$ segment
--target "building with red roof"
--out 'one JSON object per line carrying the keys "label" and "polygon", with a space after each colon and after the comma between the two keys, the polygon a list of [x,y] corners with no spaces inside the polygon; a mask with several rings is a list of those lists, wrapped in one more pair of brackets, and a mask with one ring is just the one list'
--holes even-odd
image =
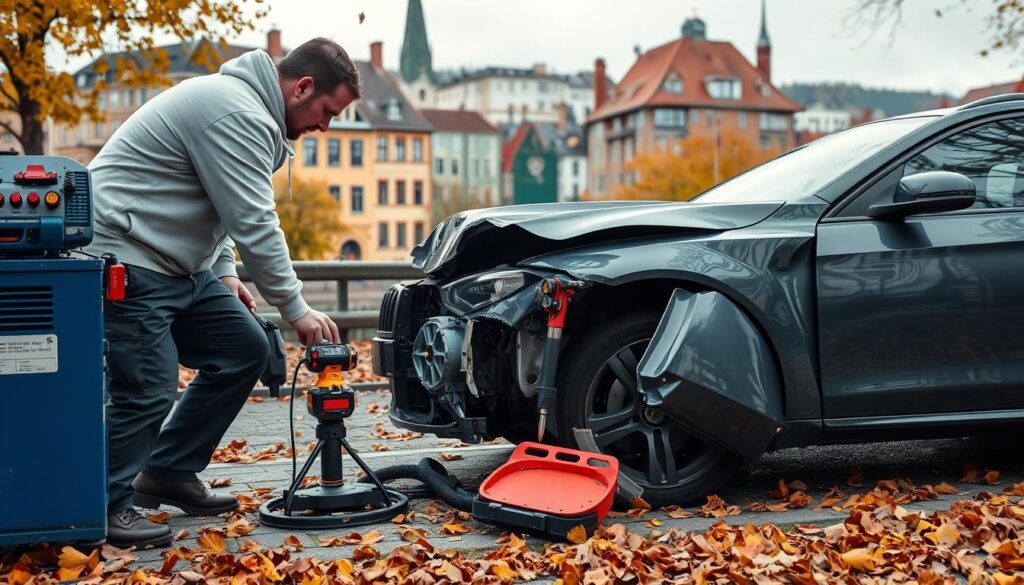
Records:
{"label": "building with red roof", "polygon": [[[771,82],[771,47],[763,14],[757,49],[757,66],[751,64],[730,42],[707,40],[705,22],[697,18],[688,19],[683,25],[681,38],[642,53],[608,99],[602,99],[604,88],[595,88],[595,109],[587,119],[589,190],[592,195],[606,195],[617,185],[632,183],[636,179],[625,166],[639,154],[665,148],[679,139],[698,133],[716,134],[727,130],[742,134],[754,145],[773,150],[788,150],[796,145],[792,115],[803,108],[782,94]],[[595,68],[595,80],[604,80],[604,60],[598,58]]]}
{"label": "building with red roof", "polygon": [[977,88],[973,88],[968,91],[960,101],[959,105],[967,104],[981,99],[998,95],[1013,93],[1020,93],[1024,92],[1024,79],[1013,81]]}

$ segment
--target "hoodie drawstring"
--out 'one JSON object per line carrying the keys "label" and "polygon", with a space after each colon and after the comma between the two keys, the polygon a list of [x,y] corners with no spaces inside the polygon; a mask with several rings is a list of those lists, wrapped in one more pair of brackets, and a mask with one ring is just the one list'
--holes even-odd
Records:
{"label": "hoodie drawstring", "polygon": [[293,160],[295,156],[294,151],[289,149],[287,157],[287,182],[288,198],[289,202],[292,202],[292,166]]}

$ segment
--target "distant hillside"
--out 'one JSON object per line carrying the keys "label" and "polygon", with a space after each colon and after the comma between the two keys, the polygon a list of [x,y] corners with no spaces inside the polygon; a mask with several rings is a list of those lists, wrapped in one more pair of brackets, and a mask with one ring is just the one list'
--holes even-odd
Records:
{"label": "distant hillside", "polygon": [[[865,88],[855,84],[833,83],[797,83],[781,86],[780,90],[790,98],[806,106],[819,101],[830,108],[841,109],[866,109],[871,110],[882,109],[887,117],[911,112],[938,108],[942,95],[924,91],[906,91]],[[956,99],[950,99],[950,103],[956,104]]]}

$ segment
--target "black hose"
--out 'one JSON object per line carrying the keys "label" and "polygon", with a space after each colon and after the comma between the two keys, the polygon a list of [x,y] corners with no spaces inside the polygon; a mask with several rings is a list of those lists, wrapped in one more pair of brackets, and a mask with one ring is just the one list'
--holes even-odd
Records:
{"label": "black hose", "polygon": [[454,477],[448,474],[442,463],[430,457],[425,457],[418,463],[420,479],[443,501],[452,507],[464,511],[471,511],[474,498],[473,494],[461,488]]}
{"label": "black hose", "polygon": [[[458,480],[447,472],[442,463],[429,457],[425,457],[416,465],[408,464],[389,466],[375,471],[375,475],[382,483],[398,479],[412,479],[420,481],[423,485],[412,488],[397,490],[411,498],[429,497],[435,495],[451,507],[464,511],[471,511],[474,494],[462,488]],[[358,483],[372,483],[372,479],[368,477],[359,478]]]}
{"label": "black hose", "polygon": [[[398,479],[412,479],[420,481],[419,468],[417,464],[400,464],[379,469],[373,472],[383,484]],[[392,488],[411,498],[424,498],[431,497],[434,493],[426,484],[402,489]],[[369,477],[363,477],[357,480],[358,483],[373,483]]]}

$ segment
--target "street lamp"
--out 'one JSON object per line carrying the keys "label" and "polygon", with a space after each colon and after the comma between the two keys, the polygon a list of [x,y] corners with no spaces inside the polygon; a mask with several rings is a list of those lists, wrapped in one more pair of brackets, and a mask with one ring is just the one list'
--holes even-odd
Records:
{"label": "street lamp", "polygon": [[720,136],[721,112],[715,111],[713,115],[714,148],[713,153],[713,185],[717,185],[719,182],[719,167],[720,145]]}

